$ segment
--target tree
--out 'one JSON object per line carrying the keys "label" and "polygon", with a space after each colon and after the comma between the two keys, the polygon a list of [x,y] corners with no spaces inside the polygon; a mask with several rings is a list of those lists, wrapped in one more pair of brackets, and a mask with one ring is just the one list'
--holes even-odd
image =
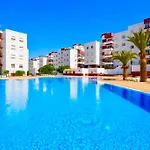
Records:
{"label": "tree", "polygon": [[40,68],[38,69],[40,70],[38,70],[40,74],[52,74],[52,73],[55,69],[55,67],[53,65],[49,64],[44,66]]}
{"label": "tree", "polygon": [[124,51],[114,53],[113,55],[113,59],[116,60],[120,61],[122,63],[123,75],[123,80],[125,80],[128,74],[128,70],[129,66],[128,63],[131,59],[135,59],[137,54],[135,53],[130,52],[132,51],[128,51],[122,50]]}
{"label": "tree", "polygon": [[59,66],[57,69],[57,71],[60,73],[64,73],[62,72],[66,69],[69,69],[71,67],[67,66]]}
{"label": "tree", "polygon": [[6,78],[9,73],[9,70],[4,70],[4,74],[6,75]]}
{"label": "tree", "polygon": [[139,50],[140,62],[140,80],[141,82],[145,82],[147,78],[147,65],[146,56],[146,52],[145,50],[147,46],[150,39],[150,30],[148,29],[147,28],[146,32],[142,29],[141,29],[137,32],[133,32],[133,36],[129,36],[128,39],[128,41],[133,43]]}
{"label": "tree", "polygon": [[15,74],[17,76],[23,76],[25,73],[25,71],[21,70],[17,70]]}

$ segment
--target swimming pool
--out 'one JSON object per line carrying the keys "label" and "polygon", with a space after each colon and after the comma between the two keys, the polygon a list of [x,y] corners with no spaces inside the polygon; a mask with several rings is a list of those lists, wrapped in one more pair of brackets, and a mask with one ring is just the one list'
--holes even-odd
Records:
{"label": "swimming pool", "polygon": [[22,80],[0,80],[0,91],[1,95],[0,100],[0,150],[7,149],[7,150],[16,149],[22,150],[23,149],[35,149],[66,150],[90,150],[94,149],[103,150],[148,150],[150,147],[150,95],[130,90],[107,84],[99,85],[94,82],[92,82],[87,78],[36,78],[38,79]]}

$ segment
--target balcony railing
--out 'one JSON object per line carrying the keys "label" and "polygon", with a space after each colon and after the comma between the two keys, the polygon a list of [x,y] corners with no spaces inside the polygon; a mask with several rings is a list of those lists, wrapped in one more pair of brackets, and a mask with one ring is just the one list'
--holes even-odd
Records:
{"label": "balcony railing", "polygon": [[101,47],[102,49],[113,48],[115,47],[111,44],[112,45],[106,45]]}
{"label": "balcony railing", "polygon": [[111,52],[115,50],[112,48],[106,48],[101,50],[104,52],[104,51]]}
{"label": "balcony railing", "polygon": [[113,62],[113,60],[110,56],[110,58],[106,58],[101,61],[105,62]]}
{"label": "balcony railing", "polygon": [[111,55],[103,55],[102,58],[111,58],[113,56]]}
{"label": "balcony railing", "polygon": [[109,55],[107,56],[112,55],[114,54],[111,52],[107,53],[105,52],[100,53],[103,55],[101,56],[106,56]]}

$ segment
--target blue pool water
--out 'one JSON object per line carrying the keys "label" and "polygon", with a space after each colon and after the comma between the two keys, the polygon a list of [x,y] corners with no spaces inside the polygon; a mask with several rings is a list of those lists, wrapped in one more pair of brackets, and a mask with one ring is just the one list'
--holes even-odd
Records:
{"label": "blue pool water", "polygon": [[114,150],[150,150],[150,95],[130,90],[107,84],[99,85],[86,78],[81,79],[73,78],[39,78],[41,79],[21,80],[0,80],[0,91],[1,95],[0,98],[0,150],[4,149],[9,150],[39,149],[46,150]]}

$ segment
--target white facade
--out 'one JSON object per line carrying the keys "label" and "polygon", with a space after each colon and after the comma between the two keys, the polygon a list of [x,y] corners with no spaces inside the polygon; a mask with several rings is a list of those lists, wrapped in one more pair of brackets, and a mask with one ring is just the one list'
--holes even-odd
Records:
{"label": "white facade", "polygon": [[48,60],[48,56],[40,56],[39,59],[39,68],[43,67],[43,66],[47,65]]}
{"label": "white facade", "polygon": [[[135,53],[139,53],[139,51],[136,46],[135,47],[133,43],[127,41],[127,37],[130,36],[132,36],[132,32],[136,32],[140,30],[141,29],[145,29],[149,27],[150,27],[150,18],[146,19],[144,19],[144,21],[140,23],[133,25],[128,26],[127,30],[113,34],[113,46],[112,51],[117,52],[124,50],[128,50],[129,52],[129,50]],[[149,64],[150,60],[150,42],[148,47],[147,45],[146,51],[148,55],[147,56],[147,61]],[[137,59],[134,59],[130,62],[128,63],[131,65],[139,65],[139,60],[140,60],[138,56]],[[121,66],[122,64],[117,61],[113,61],[112,65],[116,68],[117,67]],[[112,57],[112,55],[108,55],[111,57]]]}
{"label": "white facade", "polygon": [[6,29],[3,33],[3,70],[9,70],[9,74],[14,73],[18,70],[26,71],[24,72],[27,73],[28,69],[28,56],[27,39],[27,34],[22,33]]}
{"label": "white facade", "polygon": [[54,65],[54,56],[56,53],[57,52],[52,52],[48,54],[47,63],[48,64]]}
{"label": "white facade", "polygon": [[69,48],[67,49],[63,48],[54,55],[54,65],[57,69],[59,66],[70,66],[70,68],[77,68],[77,50],[75,49]]}
{"label": "white facade", "polygon": [[38,73],[39,65],[39,59],[37,58],[33,58],[29,60],[29,72],[33,74],[33,75],[37,73]]}
{"label": "white facade", "polygon": [[85,56],[85,65],[94,65],[99,66],[100,64],[100,42],[96,41],[92,42],[91,42],[84,44]]}

